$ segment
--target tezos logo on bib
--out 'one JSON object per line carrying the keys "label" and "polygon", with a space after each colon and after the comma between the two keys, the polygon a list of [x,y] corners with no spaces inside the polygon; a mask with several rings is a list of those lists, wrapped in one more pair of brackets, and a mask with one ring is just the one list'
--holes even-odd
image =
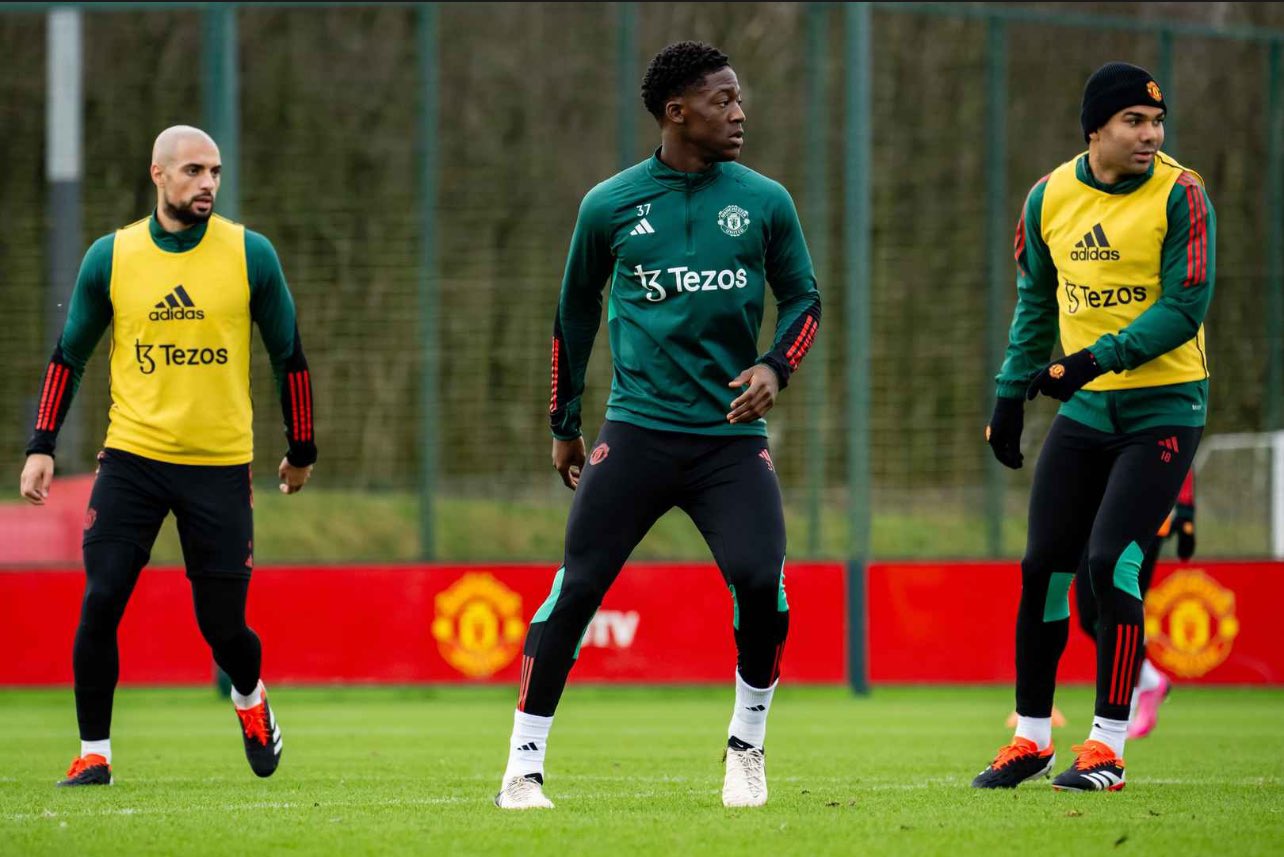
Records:
{"label": "tezos logo on bib", "polygon": [[735,205],[730,205],[719,211],[717,222],[722,231],[729,236],[736,237],[742,235],[747,230],[750,220],[747,211]]}

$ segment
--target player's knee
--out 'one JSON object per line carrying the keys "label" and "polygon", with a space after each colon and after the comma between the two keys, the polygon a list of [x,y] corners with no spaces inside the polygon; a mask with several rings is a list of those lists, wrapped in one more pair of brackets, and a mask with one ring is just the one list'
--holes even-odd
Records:
{"label": "player's knee", "polygon": [[1139,574],[1145,554],[1134,541],[1122,546],[1111,546],[1092,550],[1088,556],[1089,573],[1094,591],[1103,610],[1116,592],[1140,600]]}
{"label": "player's knee", "polygon": [[81,626],[90,630],[114,630],[121,620],[127,599],[127,595],[112,587],[90,582],[86,587],[82,608]]}
{"label": "player's knee", "polygon": [[564,580],[556,598],[556,607],[570,611],[576,615],[589,614],[598,609],[606,593],[607,587],[603,583],[588,575],[581,575]]}
{"label": "player's knee", "polygon": [[232,642],[246,635],[253,635],[246,622],[243,614],[238,611],[198,610],[197,615],[198,627],[203,637],[209,645],[216,648]]}

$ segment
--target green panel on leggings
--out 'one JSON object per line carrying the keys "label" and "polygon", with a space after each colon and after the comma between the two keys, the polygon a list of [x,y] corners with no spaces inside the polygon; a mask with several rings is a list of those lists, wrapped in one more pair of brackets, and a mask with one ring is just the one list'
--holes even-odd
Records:
{"label": "green panel on leggings", "polygon": [[1075,575],[1071,573],[1052,573],[1046,597],[1043,619],[1045,623],[1065,620],[1069,618],[1070,611],[1069,607],[1068,592]]}
{"label": "green panel on leggings", "polygon": [[1136,542],[1130,542],[1120,556],[1116,563],[1113,576],[1114,587],[1140,600],[1141,596],[1139,586],[1139,575],[1144,556],[1143,552]]}
{"label": "green panel on leggings", "polygon": [[557,572],[549,594],[532,619],[531,624],[546,621],[550,615],[559,597],[565,569],[563,566]]}

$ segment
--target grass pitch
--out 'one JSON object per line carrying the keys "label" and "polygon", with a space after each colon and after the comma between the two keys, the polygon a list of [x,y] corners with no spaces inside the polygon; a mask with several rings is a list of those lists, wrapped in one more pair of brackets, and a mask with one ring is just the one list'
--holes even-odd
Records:
{"label": "grass pitch", "polygon": [[[720,805],[721,753],[731,701],[729,688],[654,689],[581,688],[571,685],[550,739],[547,792],[558,808],[550,812],[504,813],[491,804],[505,760],[514,689],[314,689],[275,687],[271,696],[286,738],[282,766],[273,778],[258,781],[247,768],[230,704],[207,690],[122,690],[116,700],[113,788],[58,790],[52,786],[78,748],[71,692],[0,691],[0,854],[488,854],[861,854],[1280,854],[1284,847],[1284,692],[1176,688],[1152,737],[1128,745],[1129,787],[1117,794],[1055,794],[1045,781],[1004,792],[976,792],[967,785],[1005,739],[1011,695],[1007,688],[881,688],[864,700],[840,690],[783,686],[773,706],[768,741],[769,804],[759,810],[727,810]],[[1090,726],[1091,692],[1075,687],[1057,697],[1071,723],[1055,732],[1061,769]]]}

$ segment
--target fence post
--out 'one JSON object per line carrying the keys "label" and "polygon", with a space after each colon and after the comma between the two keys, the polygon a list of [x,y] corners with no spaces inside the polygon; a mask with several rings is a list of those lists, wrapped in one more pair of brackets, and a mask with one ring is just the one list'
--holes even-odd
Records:
{"label": "fence post", "polygon": [[850,549],[848,585],[849,679],[855,693],[868,693],[867,669],[865,568],[871,553],[871,479],[869,451],[870,401],[870,336],[871,130],[871,13],[868,3],[846,4],[845,52],[847,132],[845,146],[844,230],[847,268],[845,317],[847,356],[848,454]]}
{"label": "fence post", "polygon": [[[222,168],[217,206],[220,215],[232,220],[240,221],[239,75],[239,50],[235,7],[228,5],[211,5],[202,12],[203,47],[202,58],[203,129],[213,138],[219,149]],[[227,696],[232,688],[230,678],[215,664],[213,668],[215,685],[220,695]]]}
{"label": "fence post", "polygon": [[[993,373],[998,370],[1004,354],[1005,330],[1001,313],[1005,295],[1010,291],[1009,231],[1007,210],[1007,162],[1006,139],[1007,79],[1008,68],[1006,22],[996,17],[987,20],[986,150],[989,154],[986,172],[986,235],[988,284],[986,308],[986,360],[983,401],[988,409],[994,394]],[[1005,476],[1002,466],[987,453],[985,495],[987,552],[992,557],[1001,556]]]}
{"label": "fence post", "polygon": [[[1165,29],[1160,32],[1158,38],[1158,77],[1166,102],[1180,108],[1173,99],[1176,90],[1175,83],[1173,36],[1172,31]],[[1177,151],[1177,127],[1171,112],[1164,119],[1165,140],[1163,150],[1175,155]]]}
{"label": "fence post", "polygon": [[640,102],[637,71],[634,65],[637,54],[637,4],[633,2],[617,2],[615,6],[617,38],[617,107],[618,113],[617,138],[617,156],[618,168],[622,170],[634,164],[637,159],[637,116]]}
{"label": "fence post", "polygon": [[[828,197],[830,184],[827,149],[827,85],[828,5],[814,1],[806,6],[806,78],[807,82],[805,127],[806,133],[806,201],[808,237],[814,268],[822,289],[826,286],[824,278],[828,272],[830,219]],[[826,481],[826,462],[824,454],[824,415],[827,409],[827,369],[825,337],[820,336],[813,347],[810,370],[805,373],[806,393],[806,514],[808,522],[807,555],[817,557],[822,551],[822,527],[821,494]]]}
{"label": "fence post", "polygon": [[418,301],[420,325],[420,424],[419,523],[421,560],[430,561],[436,558],[435,529],[435,492],[438,474],[438,420],[439,378],[438,313],[440,281],[438,275],[436,246],[439,144],[438,135],[438,8],[436,3],[420,4],[417,13],[417,47],[419,70],[419,108],[417,141],[419,176],[420,250],[418,288]]}
{"label": "fence post", "polygon": [[222,170],[217,206],[220,214],[230,220],[240,220],[239,71],[236,9],[233,5],[212,4],[203,11],[203,100],[205,129],[215,141],[220,151]]}
{"label": "fence post", "polygon": [[1284,390],[1284,94],[1281,90],[1281,55],[1284,43],[1277,40],[1270,43],[1268,59],[1268,118],[1266,207],[1268,212],[1266,236],[1268,309],[1267,318],[1267,341],[1269,350],[1264,428],[1268,430],[1281,430]]}
{"label": "fence post", "polygon": [[[48,225],[46,235],[46,268],[48,279],[45,290],[44,323],[46,353],[52,352],[60,338],[84,249],[81,186],[83,175],[83,155],[82,12],[73,8],[54,8],[47,14],[46,87],[46,172]],[[79,407],[73,410],[64,422],[59,439],[59,472],[72,472],[82,464],[80,456],[83,433]]]}

